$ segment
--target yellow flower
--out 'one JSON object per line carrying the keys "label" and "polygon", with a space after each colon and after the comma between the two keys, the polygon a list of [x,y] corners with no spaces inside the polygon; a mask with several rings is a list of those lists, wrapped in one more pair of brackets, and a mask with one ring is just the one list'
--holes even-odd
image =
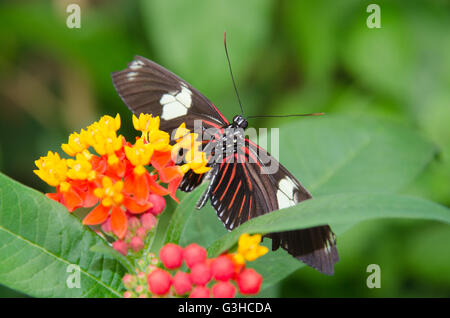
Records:
{"label": "yellow flower", "polygon": [[103,116],[100,121],[94,123],[87,127],[87,131],[84,137],[89,145],[92,146],[99,155],[108,155],[108,165],[115,165],[119,161],[115,153],[117,151],[121,149],[123,144],[123,138],[121,135],[117,135],[116,130],[117,127],[120,127],[120,117],[118,114],[115,119],[109,116]]}
{"label": "yellow flower", "polygon": [[98,122],[99,125],[105,129],[114,131],[115,132],[119,130],[121,125],[121,119],[119,114],[117,114],[115,118],[111,117],[112,116],[106,115],[102,116]]}
{"label": "yellow flower", "polygon": [[243,264],[247,261],[253,261],[260,257],[264,255],[268,252],[268,248],[264,246],[260,246],[261,238],[262,238],[260,234],[256,234],[251,236],[246,233],[240,236],[238,243],[238,248],[237,252],[234,256],[235,262],[239,264]]}
{"label": "yellow flower", "polygon": [[208,167],[207,168],[208,161],[205,153],[197,150],[197,151],[190,149],[186,155],[187,160],[190,167],[196,174],[202,174],[210,170],[212,168]]}
{"label": "yellow flower", "polygon": [[93,194],[102,200],[102,206],[108,207],[114,205],[118,205],[122,203],[124,196],[123,198],[122,190],[124,185],[123,181],[118,181],[114,183],[109,177],[103,177],[102,182],[102,188],[96,188]]}
{"label": "yellow flower", "polygon": [[196,133],[190,133],[188,134],[183,136],[183,138],[180,138],[176,145],[178,145],[183,148],[188,149],[198,149],[198,148],[202,143],[196,139],[198,139],[198,134]]}
{"label": "yellow flower", "polygon": [[202,144],[198,139],[198,134],[194,133],[189,133],[189,130],[185,128],[184,122],[177,130],[174,137],[178,141],[172,148],[172,157],[176,162],[180,151],[181,150],[187,150],[184,159],[187,163],[183,165],[182,164],[181,169],[183,173],[187,173],[191,169],[198,174],[202,174],[210,170],[210,167],[207,167],[208,161],[205,153],[199,150]]}
{"label": "yellow flower", "polygon": [[153,145],[146,143],[145,144],[143,138],[138,139],[133,147],[125,146],[125,154],[129,161],[135,166],[134,170],[136,174],[140,175],[146,171],[143,166],[148,165],[151,159],[153,152]]}
{"label": "yellow flower", "polygon": [[157,130],[148,135],[148,142],[153,146],[155,150],[165,152],[165,151],[169,151],[171,150],[170,141],[170,136],[167,132],[159,130]]}
{"label": "yellow flower", "polygon": [[41,158],[35,161],[35,165],[39,168],[36,170],[32,171],[37,175],[44,181],[50,185],[55,187],[59,185],[64,182],[67,178],[67,163],[65,159],[61,159],[58,153],[54,153],[49,150],[47,156]]}
{"label": "yellow flower", "polygon": [[94,180],[96,177],[96,173],[92,170],[92,166],[89,160],[92,155],[86,150],[84,153],[80,153],[76,155],[76,160],[72,159],[67,159],[67,164],[70,169],[67,173],[67,176],[72,179],[81,180]]}
{"label": "yellow flower", "polygon": [[176,131],[174,137],[175,140],[177,140],[177,142],[181,141],[181,138],[188,134],[189,134],[190,130],[186,128],[186,126],[184,122],[183,122]]}
{"label": "yellow flower", "polygon": [[142,113],[137,118],[133,113],[132,122],[133,120],[133,125],[135,129],[142,132],[142,136],[146,142],[147,140],[148,142],[148,136],[159,130],[160,120],[159,116],[154,117],[150,114],[146,114]]}
{"label": "yellow flower", "polygon": [[62,192],[66,192],[71,188],[71,184],[67,182],[63,181],[65,182],[61,182],[60,185],[60,191]]}
{"label": "yellow flower", "polygon": [[152,144],[154,150],[159,151],[167,151],[171,149],[170,143],[170,136],[167,132],[159,130],[160,120],[159,116],[154,117],[150,114],[141,113],[138,118],[133,114],[133,125],[135,129],[142,132],[142,139],[146,142]]}
{"label": "yellow flower", "polygon": [[86,131],[82,129],[80,134],[75,132],[69,135],[68,143],[66,144],[62,144],[61,147],[64,152],[70,156],[74,156],[79,153],[82,152],[88,148],[89,146],[86,139],[85,138]]}

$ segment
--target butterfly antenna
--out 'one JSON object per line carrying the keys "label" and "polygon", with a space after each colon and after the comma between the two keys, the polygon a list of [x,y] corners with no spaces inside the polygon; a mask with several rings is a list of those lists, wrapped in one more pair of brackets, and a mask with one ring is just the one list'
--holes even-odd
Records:
{"label": "butterfly antenna", "polygon": [[224,32],[224,43],[225,51],[228,63],[229,69],[231,76],[233,84],[238,100],[241,110],[242,114],[240,115],[244,115],[244,112],[239,94],[237,88],[234,78],[233,74],[230,60],[227,48],[226,39],[226,32]]}
{"label": "butterfly antenna", "polygon": [[319,113],[301,114],[280,115],[261,115],[249,116],[247,117],[248,119],[253,118],[257,118],[274,117],[294,117],[311,116],[318,116],[325,115],[325,113],[321,112]]}

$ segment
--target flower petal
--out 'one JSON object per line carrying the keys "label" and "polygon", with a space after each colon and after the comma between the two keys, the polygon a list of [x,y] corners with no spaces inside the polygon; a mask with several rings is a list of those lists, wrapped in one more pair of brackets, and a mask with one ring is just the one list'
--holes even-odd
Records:
{"label": "flower petal", "polygon": [[108,219],[110,207],[106,207],[101,204],[100,204],[95,208],[84,218],[82,223],[85,225],[94,225],[99,224],[104,222]]}
{"label": "flower petal", "polygon": [[124,237],[127,231],[128,223],[127,218],[125,212],[119,207],[115,206],[112,208],[111,219],[111,226],[113,233],[121,239]]}
{"label": "flower petal", "polygon": [[144,174],[135,176],[135,180],[134,187],[135,187],[134,192],[135,195],[138,200],[144,200],[148,198],[150,190],[147,176],[145,175],[147,173],[144,173]]}
{"label": "flower petal", "polygon": [[49,198],[58,202],[60,202],[60,193],[58,192],[56,193],[46,193],[45,195]]}
{"label": "flower petal", "polygon": [[176,192],[183,178],[184,177],[180,177],[176,179],[175,179],[169,183],[169,189],[170,195],[178,204],[179,202],[178,198],[176,198]]}
{"label": "flower petal", "polygon": [[151,161],[152,166],[158,171],[164,167],[170,162],[171,158],[171,152],[165,152],[155,151],[152,156]]}
{"label": "flower petal", "polygon": [[83,201],[79,194],[75,191],[73,187],[70,187],[68,191],[62,193],[63,200],[63,204],[68,208],[69,212],[71,212],[78,208],[82,206],[83,202]]}
{"label": "flower petal", "polygon": [[158,171],[159,176],[162,182],[167,183],[171,182],[171,181],[183,176],[179,166],[169,166],[171,167],[166,167],[159,170]]}
{"label": "flower petal", "polygon": [[149,177],[147,177],[149,185],[150,191],[154,194],[160,195],[162,196],[166,195],[170,193],[171,192],[156,182],[156,176],[146,175]]}
{"label": "flower petal", "polygon": [[91,207],[95,205],[99,200],[97,196],[94,195],[94,189],[96,189],[96,185],[94,183],[90,183],[87,187],[87,191],[82,195],[83,199],[83,207]]}
{"label": "flower petal", "polygon": [[126,196],[123,201],[123,205],[132,213],[133,213],[137,214],[142,213],[153,207],[153,204],[149,202],[144,201],[140,202],[134,198],[127,196]]}

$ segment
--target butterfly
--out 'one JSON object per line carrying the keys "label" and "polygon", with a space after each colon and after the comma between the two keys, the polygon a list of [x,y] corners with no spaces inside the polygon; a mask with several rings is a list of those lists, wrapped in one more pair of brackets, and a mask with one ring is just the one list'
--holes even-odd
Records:
{"label": "butterfly", "polygon": [[[204,174],[196,174],[190,170],[184,176],[179,186],[180,191],[190,192],[205,180],[209,180],[209,185],[196,207],[201,208],[209,200],[227,229],[230,230],[255,217],[297,204],[313,197],[291,173],[266,151],[245,137],[243,130],[247,128],[248,122],[242,115],[236,115],[230,123],[214,104],[187,82],[158,64],[141,56],[136,56],[126,69],[112,73],[114,87],[128,108],[136,115],[144,113],[160,117],[160,129],[170,133],[184,122],[187,129],[194,130],[194,121],[201,121],[204,130],[213,129],[218,132],[209,140],[203,141],[205,148],[216,148],[215,155],[219,153],[222,160],[212,162],[210,171]],[[272,250],[282,248],[296,258],[323,273],[329,275],[334,274],[334,265],[339,259],[336,246],[336,237],[327,224],[310,228],[272,233],[264,235],[272,239]],[[275,162],[279,168],[274,172],[268,173],[269,168]]]}

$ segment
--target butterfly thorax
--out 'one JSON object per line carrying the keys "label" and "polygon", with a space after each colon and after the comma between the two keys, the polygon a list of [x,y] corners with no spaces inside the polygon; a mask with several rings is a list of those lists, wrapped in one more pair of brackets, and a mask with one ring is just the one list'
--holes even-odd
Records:
{"label": "butterfly thorax", "polygon": [[229,125],[224,127],[221,134],[214,135],[203,149],[210,161],[210,165],[223,163],[221,162],[225,161],[229,161],[234,159],[235,155],[242,152],[241,150],[245,143],[244,129],[240,127],[236,127],[233,123]]}
{"label": "butterfly thorax", "polygon": [[239,128],[246,129],[248,125],[248,124],[247,120],[242,116],[240,115],[236,115],[235,117],[234,115],[233,121],[231,125],[232,126],[237,127],[235,128]]}

